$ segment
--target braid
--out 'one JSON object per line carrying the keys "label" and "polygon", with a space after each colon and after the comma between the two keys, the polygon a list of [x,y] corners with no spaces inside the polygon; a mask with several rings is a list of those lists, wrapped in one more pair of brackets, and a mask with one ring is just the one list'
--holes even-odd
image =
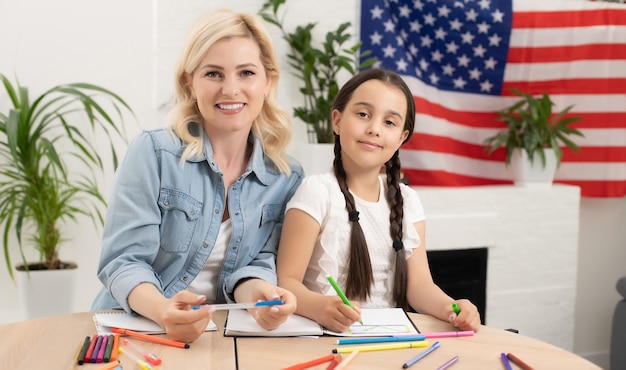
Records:
{"label": "braid", "polygon": [[393,247],[396,252],[395,275],[394,279],[393,298],[396,302],[396,306],[401,307],[408,311],[409,308],[406,296],[407,284],[407,270],[406,253],[402,243],[403,231],[403,199],[400,187],[401,166],[398,151],[396,151],[391,159],[385,163],[387,178],[387,189],[386,196],[390,209],[390,234],[393,241]]}
{"label": "braid", "polygon": [[348,188],[346,180],[346,175],[341,158],[341,146],[339,140],[336,138],[334,150],[335,152],[334,167],[334,172],[341,190],[344,196],[349,217],[349,221],[352,221],[350,240],[350,249],[346,289],[346,295],[350,298],[354,299],[365,300],[369,297],[371,286],[373,283],[373,275],[370,258],[367,245],[363,231],[359,222],[354,199]]}

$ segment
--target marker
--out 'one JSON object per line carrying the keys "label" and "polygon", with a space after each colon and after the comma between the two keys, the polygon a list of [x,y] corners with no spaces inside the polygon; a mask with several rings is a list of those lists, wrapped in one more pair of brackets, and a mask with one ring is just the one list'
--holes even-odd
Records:
{"label": "marker", "polygon": [[457,356],[453,357],[453,358],[446,362],[436,369],[437,370],[442,370],[446,369],[456,362],[460,358]]}
{"label": "marker", "polygon": [[427,339],[432,338],[438,338],[459,337],[472,336],[474,335],[474,331],[452,331],[450,332],[438,332],[426,333],[422,333]]}
{"label": "marker", "polygon": [[98,335],[100,336],[97,336],[96,342],[92,352],[91,355],[89,362],[92,363],[96,363],[97,361],[97,357],[102,343],[103,337],[103,336]]}
{"label": "marker", "polygon": [[[270,301],[263,301],[244,303],[217,304],[210,304],[206,306],[212,307],[216,310],[244,309],[259,307],[279,305],[283,305],[285,301],[281,300],[274,300]],[[202,307],[197,305],[192,307],[195,310],[200,309],[198,308]]]}
{"label": "marker", "polygon": [[108,342],[108,336],[104,335],[100,337],[102,337],[102,341],[99,348],[98,353],[96,357],[96,363],[101,363],[104,361],[104,357],[106,350],[106,349]]}
{"label": "marker", "polygon": [[342,360],[342,356],[340,354],[336,354],[334,357],[333,361],[330,363],[326,369],[327,370],[334,370],[340,364]]}
{"label": "marker", "polygon": [[125,338],[124,337],[123,342],[126,345],[128,345],[141,354],[144,358],[147,361],[151,364],[157,366],[161,364],[161,359],[157,356],[151,353],[145,349],[138,345],[132,342]]}
{"label": "marker", "polygon": [[507,353],[507,358],[514,363],[524,370],[533,370],[533,368],[522,360],[511,353]]}
{"label": "marker", "polygon": [[309,361],[296,364],[282,369],[283,370],[299,370],[308,368],[326,362],[332,361],[336,358],[335,357],[334,355],[329,355],[318,358]]}
{"label": "marker", "polygon": [[118,361],[117,360],[119,344],[119,338],[120,338],[119,334],[114,334],[114,339],[112,348],[109,361],[112,362]]}
{"label": "marker", "polygon": [[335,370],[339,370],[343,369],[348,366],[349,363],[358,355],[359,351],[360,350],[355,350],[348,356],[347,356],[345,360],[341,361],[335,368]]}
{"label": "marker", "polygon": [[427,338],[423,335],[408,335],[406,336],[378,337],[369,337],[355,338],[337,339],[337,345],[352,344],[381,343],[390,342],[395,342],[418,341],[424,340]]}
{"label": "marker", "polygon": [[111,362],[96,369],[99,370],[112,370],[116,369],[119,365],[120,364],[119,361],[115,360],[117,361]]}
{"label": "marker", "polygon": [[404,342],[384,344],[372,345],[368,345],[353,347],[340,347],[332,350],[333,353],[348,353],[357,350],[363,352],[369,351],[388,350],[410,348],[423,348],[428,346],[430,344],[426,341],[414,341],[412,342]]}
{"label": "marker", "polygon": [[402,368],[406,369],[414,364],[418,361],[423,358],[436,349],[440,346],[440,342],[438,341],[431,346],[422,352],[410,359],[402,365]]}
{"label": "marker", "polygon": [[153,370],[154,368],[150,365],[130,353],[125,351],[122,347],[118,348],[119,353],[124,354],[131,358],[132,360],[136,362],[141,370]]}
{"label": "marker", "polygon": [[90,345],[91,341],[90,337],[86,336],[82,347],[79,353],[77,361],[78,365],[82,365],[84,362],[85,356]]}
{"label": "marker", "polygon": [[108,337],[107,345],[105,351],[103,360],[105,363],[109,363],[111,359],[111,355],[113,348],[114,342],[114,338],[115,336],[111,334]]}
{"label": "marker", "polygon": [[154,336],[141,333],[125,329],[118,328],[112,327],[111,330],[112,332],[124,335],[126,335],[152,342],[160,344],[168,345],[180,348],[186,348],[186,349],[190,347],[188,343],[185,343]]}
{"label": "marker", "polygon": [[[356,310],[355,308],[350,302],[344,293],[331,275],[327,275],[326,277],[329,282],[343,302],[344,303],[350,307]],[[361,319],[359,324],[363,325],[363,321]]]}
{"label": "marker", "polygon": [[83,343],[79,343],[75,352],[72,362],[68,365],[67,369],[69,370],[73,370],[78,361],[81,350],[83,347],[84,346]]}
{"label": "marker", "polygon": [[500,355],[504,368],[507,370],[512,370],[512,368],[508,359],[508,358],[504,352]]}
{"label": "marker", "polygon": [[83,360],[84,363],[89,363],[94,349],[96,344],[98,335],[93,335],[88,349]]}
{"label": "marker", "polygon": [[458,315],[460,312],[460,310],[456,303],[453,303],[452,306],[453,311]]}

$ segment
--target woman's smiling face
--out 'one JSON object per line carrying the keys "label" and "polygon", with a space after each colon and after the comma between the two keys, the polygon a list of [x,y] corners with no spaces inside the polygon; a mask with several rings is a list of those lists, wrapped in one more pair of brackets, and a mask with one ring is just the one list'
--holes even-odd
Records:
{"label": "woman's smiling face", "polygon": [[198,108],[204,122],[205,129],[210,136],[212,132],[232,132],[242,130],[249,132],[253,122],[261,112],[264,103],[264,99],[269,90],[271,82],[266,75],[265,70],[260,58],[260,49],[258,44],[252,39],[244,37],[228,37],[220,40],[210,47],[196,70],[190,79],[192,95],[197,101]]}

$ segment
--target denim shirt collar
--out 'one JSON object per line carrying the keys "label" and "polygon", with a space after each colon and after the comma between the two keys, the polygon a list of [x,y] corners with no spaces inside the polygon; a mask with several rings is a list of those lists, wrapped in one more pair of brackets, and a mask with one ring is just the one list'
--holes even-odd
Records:
{"label": "denim shirt collar", "polygon": [[[252,154],[246,170],[242,176],[246,176],[251,172],[255,174],[259,181],[265,185],[268,185],[269,175],[268,171],[270,170],[265,162],[265,157],[261,140],[251,131],[248,137],[248,142],[252,142],[253,146]],[[221,171],[215,163],[211,142],[205,130],[201,130],[203,136],[204,148],[204,154],[201,158],[197,156],[187,159],[191,162],[198,162],[206,160],[214,172],[221,173]]]}

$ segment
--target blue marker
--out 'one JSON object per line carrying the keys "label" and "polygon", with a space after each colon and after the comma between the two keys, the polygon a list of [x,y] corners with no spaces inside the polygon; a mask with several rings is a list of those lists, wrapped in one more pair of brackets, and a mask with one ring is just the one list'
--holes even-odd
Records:
{"label": "blue marker", "polygon": [[431,346],[425,350],[409,360],[402,365],[402,368],[405,369],[411,366],[421,359],[423,358],[436,349],[440,346],[440,342],[438,341]]}
{"label": "blue marker", "polygon": [[[210,304],[206,306],[212,307],[216,310],[244,309],[259,307],[279,305],[283,305],[285,301],[281,300],[274,300],[270,301],[263,301],[243,303],[218,304]],[[192,307],[195,311],[201,307],[196,305]]]}
{"label": "blue marker", "polygon": [[336,343],[340,345],[347,344],[353,344],[376,343],[394,342],[415,341],[420,341],[425,340],[426,337],[423,335],[402,335],[404,336],[381,337],[364,337],[356,338],[338,339]]}

